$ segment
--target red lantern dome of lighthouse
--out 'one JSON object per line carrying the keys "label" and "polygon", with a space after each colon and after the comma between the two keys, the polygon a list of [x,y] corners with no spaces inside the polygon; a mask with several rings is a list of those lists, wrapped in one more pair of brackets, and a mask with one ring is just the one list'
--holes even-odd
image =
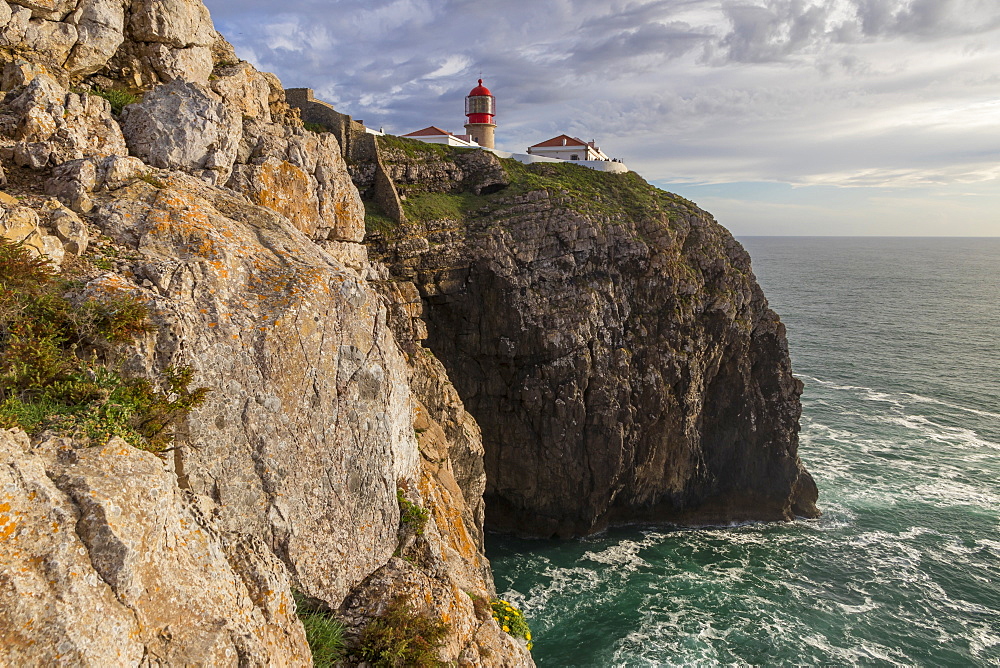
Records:
{"label": "red lantern dome of lighthouse", "polygon": [[483,85],[483,80],[479,79],[478,84],[470,93],[466,99],[466,114],[469,124],[484,124],[495,125],[493,118],[495,115],[495,99],[488,88]]}
{"label": "red lantern dome of lighthouse", "polygon": [[492,96],[490,90],[483,85],[483,79],[478,79],[478,85],[470,92],[469,96]]}

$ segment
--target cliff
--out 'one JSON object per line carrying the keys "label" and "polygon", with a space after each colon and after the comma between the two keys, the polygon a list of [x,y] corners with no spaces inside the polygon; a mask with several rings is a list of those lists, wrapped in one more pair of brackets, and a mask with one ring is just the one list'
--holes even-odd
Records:
{"label": "cliff", "polygon": [[[480,152],[460,152],[393,139],[344,147],[333,133],[307,131],[276,78],[238,60],[199,0],[0,0],[0,471],[0,663],[295,665],[312,661],[314,624],[340,620],[350,662],[376,662],[409,644],[428,664],[531,666],[528,646],[502,630],[490,615],[495,589],[483,546],[484,526],[536,535],[579,535],[619,522],[662,521],[693,523],[815,515],[815,487],[796,456],[799,384],[791,375],[783,328],[759,291],[742,248],[703,211],[630,175],[597,174],[571,166],[527,167]],[[364,197],[393,204],[389,219]]]}
{"label": "cliff", "polygon": [[[311,651],[299,616],[341,620],[353,662],[401,649],[373,631],[388,616],[445,630],[424,655],[462,665],[532,665],[529,652],[492,619],[489,607],[495,591],[482,543],[482,448],[479,433],[439,363],[403,353],[387,323],[391,302],[368,283],[381,276],[363,247],[364,210],[333,135],[305,131],[275,78],[237,60],[198,0],[36,0],[0,4],[0,41],[5,95],[0,112],[2,275],[3,358],[0,433],[0,664],[33,665],[63,662],[99,665],[308,665]],[[144,439],[156,422],[183,413],[170,443]],[[8,241],[49,257],[64,278],[50,276]],[[28,303],[16,296],[36,290],[18,271],[58,288]],[[178,369],[188,369],[197,400],[173,380]],[[48,355],[16,355],[34,342]]]}
{"label": "cliff", "polygon": [[383,221],[368,240],[397,280],[411,285],[426,308],[427,345],[443,360],[465,405],[481,425],[485,449],[487,525],[493,529],[543,537],[583,535],[620,523],[663,522],[693,525],[816,516],[816,486],[796,455],[801,383],[792,376],[784,328],[754,279],[748,254],[711,216],[686,200],[653,188],[635,174],[602,174],[571,164],[521,164],[489,155],[389,138],[384,142],[381,159],[405,199],[406,225]]}

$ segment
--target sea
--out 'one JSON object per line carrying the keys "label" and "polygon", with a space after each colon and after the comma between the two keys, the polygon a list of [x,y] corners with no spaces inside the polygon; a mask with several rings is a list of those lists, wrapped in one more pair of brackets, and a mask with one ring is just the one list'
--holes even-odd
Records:
{"label": "sea", "polygon": [[805,383],[799,454],[819,484],[821,519],[705,528],[631,527],[573,541],[522,540],[489,535],[488,550],[500,595],[523,609],[532,627],[537,666],[1000,666],[1000,239],[741,237],[752,258],[754,271],[771,304],[786,325],[794,371]]}

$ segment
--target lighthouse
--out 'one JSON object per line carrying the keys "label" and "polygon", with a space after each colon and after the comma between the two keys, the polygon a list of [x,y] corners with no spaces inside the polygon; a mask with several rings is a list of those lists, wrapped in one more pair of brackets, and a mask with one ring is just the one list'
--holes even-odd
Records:
{"label": "lighthouse", "polygon": [[494,135],[496,125],[494,121],[495,111],[495,99],[488,88],[483,85],[483,80],[479,79],[477,85],[466,98],[466,114],[468,121],[465,127],[471,138],[481,146],[488,148],[494,148]]}

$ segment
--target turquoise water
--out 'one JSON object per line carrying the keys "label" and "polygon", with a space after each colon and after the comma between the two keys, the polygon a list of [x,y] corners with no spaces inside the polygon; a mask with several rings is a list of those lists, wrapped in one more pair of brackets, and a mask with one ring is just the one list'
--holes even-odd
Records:
{"label": "turquoise water", "polygon": [[500,593],[525,609],[537,640],[533,654],[539,666],[761,665],[1000,666],[1000,239],[745,238],[759,280],[787,327],[795,372],[805,383],[800,454],[819,483],[822,519],[701,530],[623,529],[575,542],[530,541],[490,536],[488,547]]}

